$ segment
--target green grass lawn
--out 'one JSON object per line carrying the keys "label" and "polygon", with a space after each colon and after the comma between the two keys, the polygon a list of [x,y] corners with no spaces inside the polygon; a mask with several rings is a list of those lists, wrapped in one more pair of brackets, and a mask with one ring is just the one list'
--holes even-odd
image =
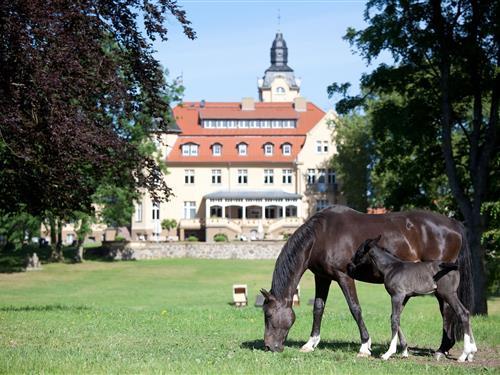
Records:
{"label": "green grass lawn", "polygon": [[[36,272],[0,274],[0,373],[266,373],[358,373],[363,374],[410,373],[464,373],[477,372],[500,373],[500,300],[490,300],[490,317],[474,317],[473,327],[479,351],[472,364],[458,364],[449,358],[435,363],[429,351],[438,347],[441,334],[441,322],[436,300],[431,297],[413,298],[402,315],[402,326],[411,347],[409,360],[397,356],[385,363],[377,357],[387,349],[390,336],[390,302],[383,286],[357,283],[364,317],[372,338],[375,357],[369,359],[355,358],[359,347],[359,332],[338,286],[333,284],[323,320],[322,342],[314,353],[300,353],[299,349],[309,336],[312,320],[312,307],[305,303],[314,293],[312,276],[308,271],[301,282],[302,306],[296,308],[297,321],[291,330],[284,353],[262,352],[263,324],[262,310],[252,306],[260,287],[269,288],[274,261],[168,259],[155,261],[117,262],[87,262],[83,264],[51,264]],[[230,305],[232,283],[246,283],[249,287],[251,307],[237,308]],[[459,355],[462,342],[451,354]]]}

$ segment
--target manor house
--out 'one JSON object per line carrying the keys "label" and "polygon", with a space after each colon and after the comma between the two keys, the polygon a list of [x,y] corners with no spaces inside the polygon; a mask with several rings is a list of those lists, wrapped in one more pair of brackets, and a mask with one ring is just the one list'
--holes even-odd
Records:
{"label": "manor house", "polygon": [[[333,203],[345,203],[339,195],[335,173],[328,164],[335,150],[330,120],[336,115],[331,111],[326,113],[300,95],[300,81],[288,65],[288,49],[282,34],[277,32],[271,48],[271,64],[258,83],[258,101],[248,96],[237,102],[185,102],[174,108],[176,127],[171,133],[162,135],[162,142],[157,144],[170,172],[164,177],[174,194],[170,201],[156,206],[147,194],[136,205],[136,211],[131,224],[132,240],[164,240],[169,237],[183,240],[193,235],[200,240],[213,241],[215,235],[224,234],[230,239],[280,239],[291,233],[313,213]],[[175,219],[178,228],[169,231],[161,229],[163,219]]]}

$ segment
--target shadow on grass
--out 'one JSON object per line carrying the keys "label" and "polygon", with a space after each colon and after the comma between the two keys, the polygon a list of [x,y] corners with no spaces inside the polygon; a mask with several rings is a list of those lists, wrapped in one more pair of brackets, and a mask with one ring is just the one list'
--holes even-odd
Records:
{"label": "shadow on grass", "polygon": [[[327,349],[335,351],[352,352],[353,354],[357,354],[360,346],[360,342],[336,341],[321,341],[319,344],[317,349]],[[262,340],[244,341],[239,348],[251,350],[264,350],[264,341]],[[415,356],[427,357],[431,357],[434,355],[435,351],[431,349],[414,347],[409,347],[410,353]],[[372,343],[372,357],[379,358],[388,348],[388,344],[380,344]],[[301,341],[287,340],[285,346],[294,348],[298,350],[307,342]]]}
{"label": "shadow on grass", "polygon": [[[0,249],[0,273],[13,273],[24,272],[27,257],[31,255],[36,252],[42,265],[51,263],[51,247],[47,245],[28,244],[16,249]],[[107,251],[100,247],[84,248],[84,259],[88,260],[106,262],[113,262],[114,260],[109,257]],[[69,264],[75,263],[75,259],[77,252],[76,246],[64,246],[63,249],[64,263]]]}
{"label": "shadow on grass", "polygon": [[14,306],[0,307],[0,311],[5,312],[29,312],[33,311],[37,312],[58,311],[79,311],[90,310],[90,308],[86,306],[82,305],[76,305],[76,306],[56,304],[51,304],[49,305],[43,305],[21,306]]}

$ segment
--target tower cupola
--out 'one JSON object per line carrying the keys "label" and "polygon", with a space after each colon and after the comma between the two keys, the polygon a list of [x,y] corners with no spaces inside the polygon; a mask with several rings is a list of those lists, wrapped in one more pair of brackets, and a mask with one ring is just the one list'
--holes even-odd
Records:
{"label": "tower cupola", "polygon": [[271,68],[281,68],[285,67],[289,69],[287,65],[288,59],[288,49],[282,33],[278,32],[273,42],[271,49]]}
{"label": "tower cupola", "polygon": [[288,66],[288,48],[281,32],[277,32],[272,44],[270,51],[271,66],[266,70],[263,78],[258,80],[259,97],[261,101],[268,102],[292,102],[295,98],[299,96],[300,86],[300,80],[296,79],[294,73],[293,69]]}

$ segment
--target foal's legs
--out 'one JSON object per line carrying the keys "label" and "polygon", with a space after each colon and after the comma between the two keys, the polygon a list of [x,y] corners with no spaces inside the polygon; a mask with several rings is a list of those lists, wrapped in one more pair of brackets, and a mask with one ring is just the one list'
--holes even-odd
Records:
{"label": "foal's legs", "polygon": [[456,293],[444,294],[443,297],[450,305],[458,316],[463,326],[464,334],[464,351],[458,359],[459,362],[463,362],[466,360],[472,361],[474,353],[477,352],[477,349],[470,324],[470,316],[469,312],[463,305],[460,301]]}
{"label": "foal's legs", "polygon": [[350,277],[344,274],[338,274],[338,282],[349,306],[351,313],[356,321],[360,332],[361,340],[362,344],[359,351],[358,356],[366,357],[371,355],[371,340],[368,333],[367,329],[362,318],[362,314],[357,295],[354,280]]}
{"label": "foal's legs", "polygon": [[312,352],[316,348],[320,341],[320,330],[322,318],[330,287],[331,283],[330,279],[323,278],[315,274],[315,297],[313,311],[313,322],[311,334],[309,339],[306,344],[304,344],[300,350],[302,352]]}
{"label": "foal's legs", "polygon": [[396,352],[397,348],[397,343],[398,335],[400,324],[400,318],[401,312],[403,308],[403,302],[406,296],[402,295],[391,295],[392,306],[391,325],[392,335],[392,339],[388,350],[382,357],[383,360],[387,360]]}
{"label": "foal's legs", "polygon": [[[408,356],[408,347],[407,342],[403,333],[400,326],[399,325],[398,330],[399,341],[403,351],[402,352],[402,357],[407,358]],[[402,314],[402,311],[410,297],[406,296],[404,300],[402,305],[401,312]]]}
{"label": "foal's legs", "polygon": [[439,360],[442,356],[447,354],[449,350],[453,347],[455,343],[455,339],[453,329],[453,321],[454,311],[448,303],[444,301],[443,297],[436,293],[436,297],[439,303],[440,310],[443,320],[443,326],[442,339],[441,344],[435,355],[436,359]]}

